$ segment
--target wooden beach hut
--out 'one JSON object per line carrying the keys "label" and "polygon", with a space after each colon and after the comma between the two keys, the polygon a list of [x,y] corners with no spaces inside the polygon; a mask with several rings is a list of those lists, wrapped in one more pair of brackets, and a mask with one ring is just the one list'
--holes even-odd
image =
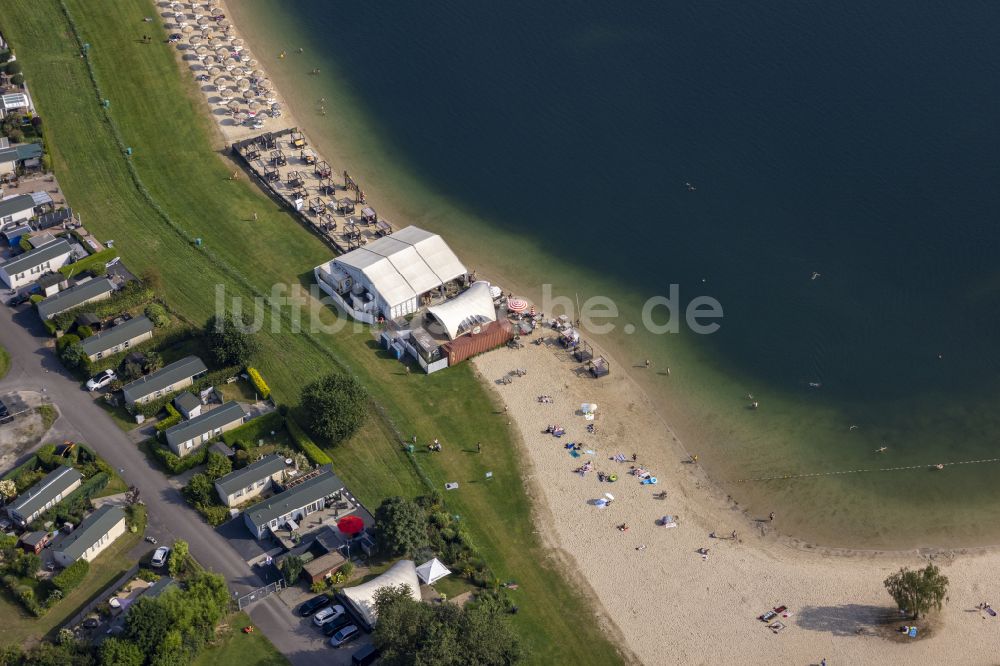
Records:
{"label": "wooden beach hut", "polygon": [[349,198],[345,197],[337,201],[336,209],[339,214],[346,215],[353,214],[355,211],[355,202]]}
{"label": "wooden beach hut", "polygon": [[368,225],[372,225],[376,223],[378,219],[376,211],[372,208],[367,206],[362,209],[361,216],[362,222]]}
{"label": "wooden beach hut", "polygon": [[594,378],[600,378],[609,374],[610,372],[610,367],[606,357],[600,356],[591,361],[588,365],[588,370]]}
{"label": "wooden beach hut", "polygon": [[295,170],[293,170],[288,173],[286,180],[286,185],[290,188],[297,188],[301,187],[305,183],[300,173]]}
{"label": "wooden beach hut", "polygon": [[271,163],[275,166],[282,166],[287,165],[287,159],[284,153],[281,149],[276,149],[271,151]]}
{"label": "wooden beach hut", "polygon": [[246,159],[249,161],[253,161],[259,159],[260,155],[260,151],[259,146],[255,143],[251,143],[246,146],[244,154]]}
{"label": "wooden beach hut", "polygon": [[332,169],[327,161],[319,161],[314,167],[314,172],[316,176],[322,179],[329,179],[332,174]]}
{"label": "wooden beach hut", "polygon": [[309,203],[309,208],[310,212],[314,215],[318,215],[326,210],[326,204],[321,197],[316,197],[311,199]]}
{"label": "wooden beach hut", "polygon": [[593,349],[591,345],[585,341],[581,340],[580,346],[573,352],[573,355],[576,360],[581,363],[589,361],[593,358]]}
{"label": "wooden beach hut", "polygon": [[278,168],[274,166],[268,165],[263,165],[263,174],[266,181],[271,182],[277,182],[280,178],[280,174]]}
{"label": "wooden beach hut", "polygon": [[381,219],[376,222],[376,226],[375,231],[376,235],[380,237],[390,235],[392,232],[392,228],[390,223],[383,219]]}
{"label": "wooden beach hut", "polygon": [[297,131],[293,131],[290,138],[291,146],[298,149],[304,148],[307,144],[303,134]]}
{"label": "wooden beach hut", "polygon": [[300,151],[300,159],[306,164],[312,165],[316,163],[316,156],[312,149],[307,148]]}

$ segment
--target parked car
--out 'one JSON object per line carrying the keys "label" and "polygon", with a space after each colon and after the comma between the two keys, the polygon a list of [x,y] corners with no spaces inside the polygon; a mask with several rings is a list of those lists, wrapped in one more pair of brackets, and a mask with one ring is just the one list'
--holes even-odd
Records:
{"label": "parked car", "polygon": [[301,617],[308,617],[320,609],[330,604],[331,600],[327,595],[320,595],[310,599],[302,604],[299,609],[299,613]]}
{"label": "parked car", "polygon": [[162,546],[155,550],[151,560],[151,565],[158,568],[163,566],[166,564],[170,551],[170,547]]}
{"label": "parked car", "polygon": [[338,647],[347,643],[357,638],[360,634],[360,630],[358,626],[353,624],[349,624],[341,629],[331,637],[329,644],[333,647]]}
{"label": "parked car", "polygon": [[100,624],[99,618],[95,617],[89,617],[84,620],[83,625],[84,629],[92,629],[97,628]]}
{"label": "parked car", "polygon": [[106,387],[117,378],[116,374],[113,370],[107,369],[91,378],[86,385],[88,391],[95,391]]}
{"label": "parked car", "polygon": [[373,645],[369,644],[358,649],[352,656],[351,662],[352,666],[369,666],[379,658],[381,652]]}
{"label": "parked car", "polygon": [[333,620],[324,624],[322,628],[323,633],[327,636],[331,636],[346,625],[352,623],[352,618],[346,613],[342,613]]}
{"label": "parked car", "polygon": [[30,295],[26,293],[22,293],[16,295],[8,301],[8,305],[12,307],[16,307],[22,305],[30,300]]}
{"label": "parked car", "polygon": [[321,609],[313,618],[313,622],[318,626],[323,626],[338,619],[340,617],[345,614],[344,606],[339,605],[334,605]]}

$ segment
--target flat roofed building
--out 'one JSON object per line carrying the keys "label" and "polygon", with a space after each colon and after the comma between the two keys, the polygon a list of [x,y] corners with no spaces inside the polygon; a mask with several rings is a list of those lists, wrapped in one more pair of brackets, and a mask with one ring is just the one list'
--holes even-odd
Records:
{"label": "flat roofed building", "polygon": [[82,305],[107,299],[112,295],[114,288],[111,282],[105,276],[81,282],[73,286],[45,299],[37,304],[37,309],[40,317],[45,320],[51,319],[56,315]]}
{"label": "flat roofed building", "polygon": [[[68,242],[62,239],[57,239],[28,252],[0,265],[0,278],[9,288],[14,289],[33,282],[47,272],[54,271],[71,262],[72,250]],[[0,221],[2,221],[2,211],[0,211]]]}
{"label": "flat roofed building", "polygon": [[61,466],[54,470],[7,506],[7,512],[11,520],[22,526],[26,525],[34,520],[40,515],[57,504],[68,495],[79,487],[83,478],[80,472],[70,467]]}
{"label": "flat roofed building", "polygon": [[126,515],[122,508],[112,505],[105,505],[83,520],[74,532],[59,542],[53,556],[57,563],[66,567],[81,559],[91,562],[126,531]]}
{"label": "flat roofed building", "polygon": [[140,315],[81,341],[81,346],[91,361],[96,361],[126,350],[135,345],[153,338],[153,324],[146,316]]}
{"label": "flat roofed building", "polygon": [[170,449],[180,457],[186,456],[199,446],[242,424],[245,416],[242,408],[236,401],[230,401],[219,407],[171,427],[165,431],[165,438]]}
{"label": "flat roofed building", "polygon": [[310,514],[326,507],[328,498],[343,490],[344,485],[329,468],[324,468],[322,472],[252,507],[244,512],[244,522],[252,534],[258,539],[264,538],[269,530],[276,529],[291,521],[298,521]]}
{"label": "flat roofed building", "polygon": [[346,299],[352,293],[356,296],[366,293],[371,294],[370,304],[362,305],[388,318],[396,318],[416,311],[420,306],[420,300],[423,295],[440,289],[449,282],[464,277],[467,273],[466,268],[440,236],[413,226],[409,226],[395,233],[382,237],[316,268],[314,272],[317,280]]}
{"label": "flat roofed building", "polygon": [[274,483],[282,481],[288,468],[282,455],[272,454],[261,459],[243,468],[232,472],[216,480],[215,485],[219,497],[222,503],[230,508],[243,503],[259,495],[272,487]]}
{"label": "flat roofed building", "polygon": [[141,404],[187,387],[191,385],[194,379],[206,373],[208,369],[198,356],[188,356],[165,367],[128,384],[123,389],[123,396],[127,404]]}

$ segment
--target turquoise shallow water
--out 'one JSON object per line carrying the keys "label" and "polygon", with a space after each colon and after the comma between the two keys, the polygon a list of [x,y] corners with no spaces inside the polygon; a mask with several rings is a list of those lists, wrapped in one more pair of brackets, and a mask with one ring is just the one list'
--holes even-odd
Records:
{"label": "turquoise shallow water", "polygon": [[[893,3],[861,7],[788,1],[741,7],[726,3],[502,3],[325,3],[318,0],[240,0],[235,16],[313,137],[401,219],[443,231],[462,254],[508,276],[537,298],[544,280],[571,296],[612,295],[624,312],[619,323],[637,322],[640,303],[678,283],[683,299],[707,293],[726,309],[720,332],[710,336],[615,333],[604,340],[624,363],[649,357],[673,374],[634,373],[715,479],[756,514],[778,511],[781,530],[828,545],[882,547],[1000,543],[1000,464],[973,464],[930,473],[925,464],[1000,457],[996,339],[1000,314],[998,150],[1000,97],[994,40],[1000,7],[983,2],[952,7]],[[911,465],[915,470],[740,483],[744,478]],[[762,409],[747,410],[742,396],[757,395]],[[328,114],[314,113],[322,96]],[[267,60],[285,48],[289,58]]]}

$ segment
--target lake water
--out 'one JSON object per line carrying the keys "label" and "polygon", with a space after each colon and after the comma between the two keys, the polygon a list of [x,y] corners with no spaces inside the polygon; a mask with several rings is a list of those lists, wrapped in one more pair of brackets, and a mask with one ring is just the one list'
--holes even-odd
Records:
{"label": "lake water", "polygon": [[[780,530],[820,544],[885,548],[1000,544],[1000,463],[966,464],[931,472],[928,465],[1000,457],[1000,364],[995,343],[1000,324],[1000,186],[1000,90],[995,45],[1000,6],[989,2],[849,5],[814,2],[729,3],[451,2],[326,3],[319,0],[241,0],[230,10],[321,149],[362,183],[374,203],[395,213],[394,224],[413,223],[441,231],[471,266],[507,275],[530,297],[539,298],[544,281],[575,301],[599,294],[614,297],[622,312],[615,332],[600,339],[623,364],[653,359],[654,371],[632,371],[711,476],[755,515],[778,512]],[[719,300],[726,314],[714,335],[625,333],[647,298],[666,294],[678,284],[682,302],[704,294]],[[753,478],[900,466],[917,469],[744,482]],[[748,392],[761,402],[758,410],[747,409]]]}

